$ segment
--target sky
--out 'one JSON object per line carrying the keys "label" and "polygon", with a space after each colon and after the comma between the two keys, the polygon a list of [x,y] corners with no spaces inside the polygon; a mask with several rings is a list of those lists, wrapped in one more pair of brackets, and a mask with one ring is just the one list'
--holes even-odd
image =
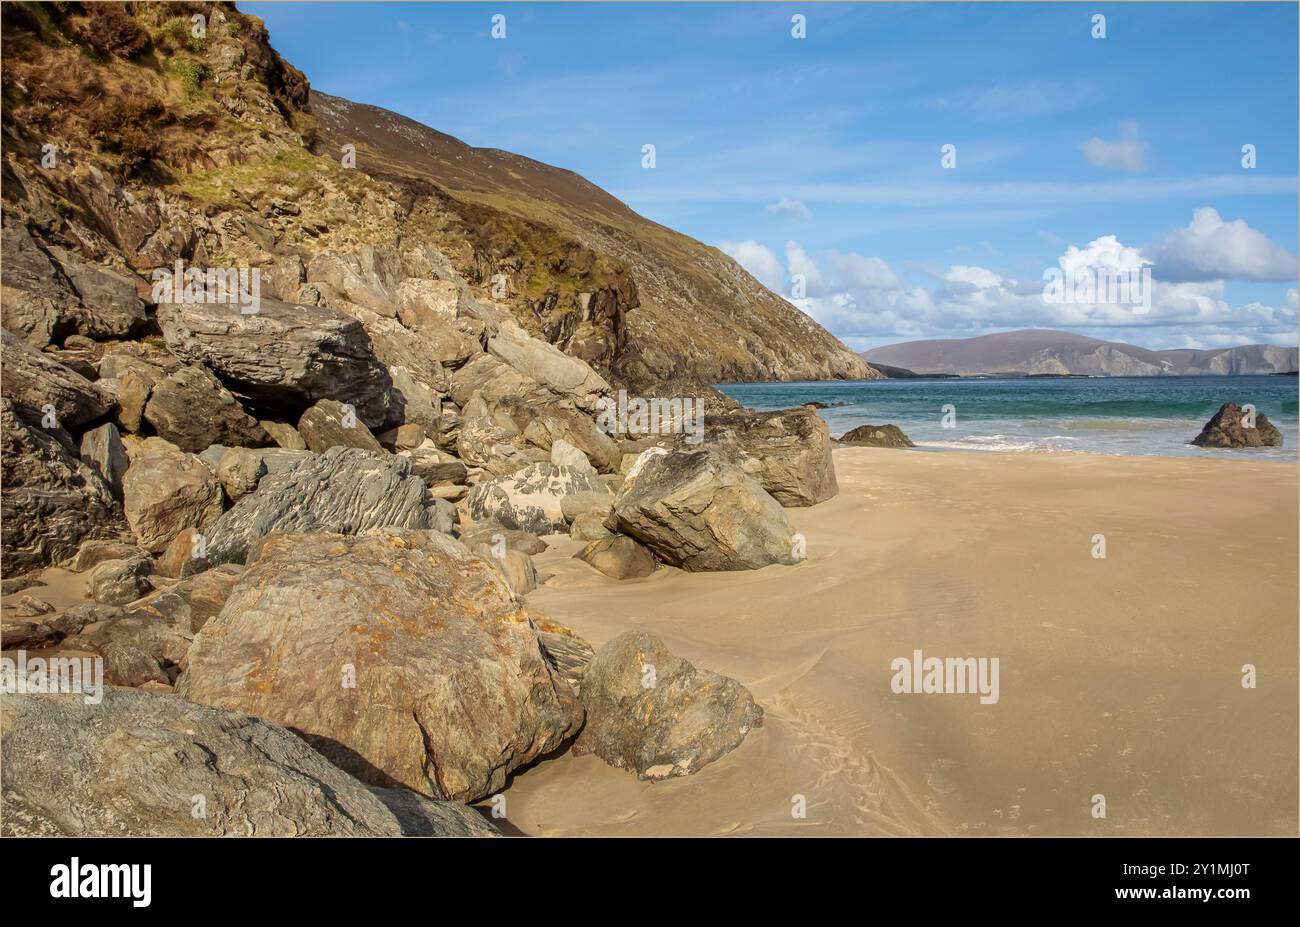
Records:
{"label": "sky", "polygon": [[[240,3],[241,10],[264,18],[274,46],[322,91],[393,110],[477,146],[506,149],[580,173],[645,216],[719,248],[857,350],[919,338],[962,337],[1021,328],[1057,328],[1157,349],[1297,342],[1298,110],[1297,5],[1293,3],[1014,4],[622,3]],[[1045,274],[1055,269],[1078,281],[1098,266],[1151,274],[1150,301],[1095,301],[1084,291],[1045,294]],[[504,37],[492,36],[495,15],[504,16]]]}

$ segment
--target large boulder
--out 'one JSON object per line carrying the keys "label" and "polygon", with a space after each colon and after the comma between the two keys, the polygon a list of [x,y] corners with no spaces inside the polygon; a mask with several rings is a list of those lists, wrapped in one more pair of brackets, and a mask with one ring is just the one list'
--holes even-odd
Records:
{"label": "large boulder", "polygon": [[123,605],[140,598],[153,588],[147,577],[152,573],[152,562],[143,556],[129,559],[107,560],[98,564],[90,571],[86,585],[87,595],[96,602],[108,605]]}
{"label": "large boulder", "polygon": [[297,429],[309,449],[315,453],[322,453],[330,447],[345,447],[358,448],[378,453],[384,451],[379,442],[362,421],[354,407],[331,399],[326,399],[318,402],[304,412],[298,423]]}
{"label": "large boulder", "polygon": [[134,459],[123,480],[125,515],[139,546],[153,553],[162,553],[179,533],[189,529],[204,530],[220,517],[223,506],[223,492],[212,472],[198,457],[181,452],[165,450]]}
{"label": "large boulder", "polygon": [[586,362],[566,354],[548,342],[529,336],[517,323],[507,320],[501,323],[496,334],[487,343],[488,352],[498,358],[523,375],[545,386],[558,395],[571,398],[580,408],[590,411],[595,409],[597,400],[610,389],[609,384]]}
{"label": "large boulder", "polygon": [[468,511],[475,520],[491,521],[505,527],[540,535],[567,531],[567,524],[562,505],[562,498],[586,492],[602,492],[606,489],[592,470],[536,462],[510,475],[487,480],[475,486],[468,496]]}
{"label": "large boulder", "polygon": [[80,445],[80,459],[96,471],[119,499],[122,492],[122,481],[129,466],[129,460],[117,428],[113,423],[106,423],[84,433]]}
{"label": "large boulder", "polygon": [[1254,412],[1253,421],[1243,408],[1230,402],[1224,404],[1205,425],[1199,435],[1192,440],[1192,444],[1200,447],[1232,449],[1259,447],[1280,447],[1283,443],[1282,433],[1267,418],[1262,412]]}
{"label": "large boulder", "polygon": [[715,447],[728,449],[737,456],[744,471],[755,479],[783,506],[809,506],[831,499],[838,491],[832,456],[832,445],[827,424],[811,407],[769,412],[746,412],[705,418],[704,440]]}
{"label": "large boulder", "polygon": [[854,428],[844,434],[838,439],[840,443],[858,446],[894,448],[908,448],[916,446],[898,426],[891,424],[872,425],[866,424]]}
{"label": "large boulder", "polygon": [[88,704],[82,694],[10,695],[0,701],[0,741],[4,754],[3,829],[4,836],[393,836],[408,834],[448,836],[491,835],[497,833],[480,815],[463,806],[369,788],[343,772],[288,730],[255,718],[194,704],[168,695],[106,687],[101,704]]}
{"label": "large boulder", "polygon": [[11,400],[0,400],[0,418],[2,482],[3,518],[0,522],[5,574],[51,565],[73,555],[84,539],[115,537],[123,528],[122,511],[110,488],[100,475],[52,435],[21,420]]}
{"label": "large boulder", "polygon": [[593,656],[582,677],[581,698],[586,714],[586,724],[574,747],[574,753],[593,753],[612,766],[634,770],[640,779],[661,779],[692,774],[738,747],[752,728],[761,726],[763,713],[746,688],[733,679],[702,669],[670,653],[662,641],[644,632],[627,631],[607,643]]}
{"label": "large boulder", "polygon": [[409,460],[381,453],[376,454],[358,449],[334,447],[319,455],[311,455],[290,469],[262,477],[256,492],[244,496],[216,522],[208,533],[207,564],[246,561],[258,541],[272,532],[329,532],[352,535],[370,528],[387,527],[433,530],[439,526],[438,506],[428,498],[423,480],[411,474]]}
{"label": "large boulder", "polygon": [[3,277],[0,281],[0,300],[5,308],[2,317],[4,330],[14,333],[24,342],[38,349],[50,344],[58,331],[65,327],[65,319],[75,301],[68,285],[46,251],[37,245],[25,226],[6,211],[0,239],[4,268]]}
{"label": "large boulder", "polygon": [[498,572],[451,537],[428,532],[382,529],[359,536],[279,534],[266,539],[218,616],[207,623],[191,647],[177,692],[194,701],[246,712],[296,730],[341,768],[374,785],[401,785],[432,797],[472,803],[502,789],[510,772],[562,746],[579,728],[582,716],[570,689],[554,678],[535,629]]}
{"label": "large boulder", "polygon": [[97,339],[126,338],[142,329],[147,323],[144,301],[137,295],[135,282],[129,277],[87,261],[74,252],[60,247],[52,247],[49,252],[56,260],[79,300],[66,313],[72,328],[82,335]]}
{"label": "large boulder", "polygon": [[47,354],[35,351],[7,330],[0,330],[0,363],[3,367],[0,389],[5,399],[11,400],[17,414],[30,424],[48,429],[59,427],[73,428],[103,417],[113,408],[114,400],[95,384]]}
{"label": "large boulder", "polygon": [[182,366],[153,386],[143,413],[143,418],[152,425],[158,435],[185,451],[197,454],[213,444],[233,446],[259,446],[271,443],[270,437],[258,422],[246,412],[232,394],[205,368],[197,366]]}
{"label": "large boulder", "polygon": [[661,561],[691,571],[753,570],[772,563],[791,564],[797,562],[795,539],[782,507],[728,455],[710,450],[661,452],[645,451],[629,475],[606,523],[608,530],[629,535],[648,547]]}
{"label": "large boulder", "polygon": [[244,315],[230,305],[193,303],[160,303],[157,314],[170,350],[182,359],[209,367],[224,383],[255,402],[271,406],[305,408],[319,400],[329,398],[353,405],[364,424],[379,428],[387,417],[391,379],[375,356],[371,341],[358,320],[326,308],[290,304],[263,298],[258,312]]}

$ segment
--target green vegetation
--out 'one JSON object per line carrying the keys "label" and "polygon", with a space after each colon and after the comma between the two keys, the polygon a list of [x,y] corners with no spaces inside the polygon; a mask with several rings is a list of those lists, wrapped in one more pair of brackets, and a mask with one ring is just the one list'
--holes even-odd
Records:
{"label": "green vegetation", "polygon": [[204,62],[181,58],[172,58],[168,64],[170,70],[180,78],[187,94],[191,99],[198,96],[202,93],[202,84],[211,77],[211,68]]}

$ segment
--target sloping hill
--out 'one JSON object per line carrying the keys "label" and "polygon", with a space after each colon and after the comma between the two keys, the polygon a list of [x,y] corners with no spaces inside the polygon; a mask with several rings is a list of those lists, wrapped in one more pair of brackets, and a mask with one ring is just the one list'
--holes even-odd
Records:
{"label": "sloping hill", "polygon": [[1045,330],[1023,330],[964,339],[942,339],[908,342],[876,348],[861,355],[869,362],[904,368],[922,374],[992,375],[1001,373],[1130,376],[1205,374],[1268,374],[1297,370],[1297,349],[1265,345],[1253,345],[1211,350],[1176,350],[1154,351],[1121,342],[1110,342],[1068,332]]}
{"label": "sloping hill", "polygon": [[[474,147],[392,112],[312,91],[311,104],[325,148],[336,150],[349,143],[356,145],[359,169],[413,190],[432,183],[449,197],[448,208],[467,217],[467,225],[493,226],[513,220],[561,238],[572,238],[606,262],[615,275],[626,274],[635,281],[638,305],[627,315],[628,339],[634,350],[614,359],[610,366],[625,379],[659,381],[678,378],[705,380],[875,378],[879,375],[815,322],[764,287],[722,252],[644,218],[577,174],[504,151]],[[521,257],[525,279],[520,287],[528,298],[532,324],[541,326],[538,332],[563,345],[573,338],[563,318],[580,310],[572,290],[533,286],[534,269],[516,245],[528,235],[489,235],[474,243],[477,251],[461,270],[473,280],[482,265],[499,266],[504,258]]]}

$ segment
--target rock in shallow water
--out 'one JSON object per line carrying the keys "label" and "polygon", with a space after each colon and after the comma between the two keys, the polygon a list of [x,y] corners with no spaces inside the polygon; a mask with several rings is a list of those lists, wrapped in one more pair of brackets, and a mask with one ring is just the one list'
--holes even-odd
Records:
{"label": "rock in shallow water", "polygon": [[1206,424],[1200,433],[1191,443],[1201,447],[1232,449],[1255,447],[1281,447],[1283,443],[1282,433],[1267,418],[1262,412],[1255,412],[1253,416],[1234,403],[1229,402],[1224,404]]}

